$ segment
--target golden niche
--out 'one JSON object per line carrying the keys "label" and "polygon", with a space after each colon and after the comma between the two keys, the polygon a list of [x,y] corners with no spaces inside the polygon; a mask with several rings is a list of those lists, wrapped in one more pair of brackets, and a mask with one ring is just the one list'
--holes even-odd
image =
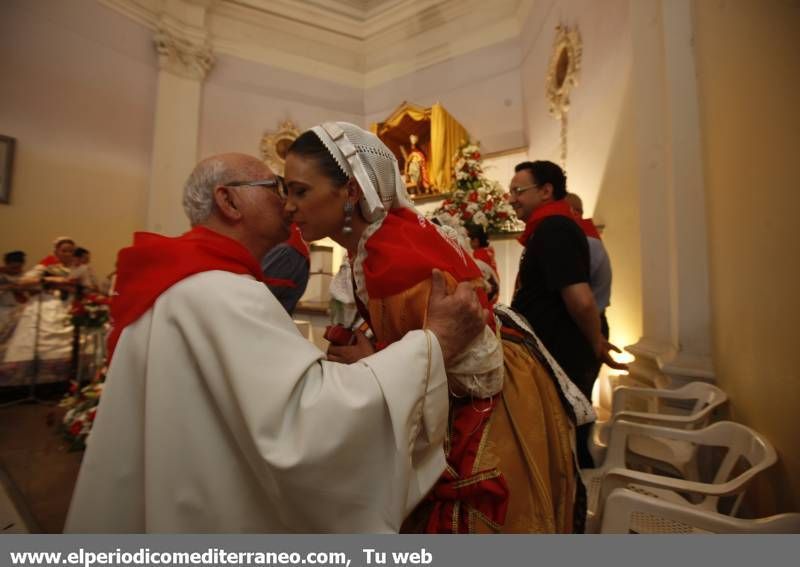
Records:
{"label": "golden niche", "polygon": [[385,120],[371,125],[371,129],[387,146],[397,158],[400,169],[404,176],[409,195],[415,200],[440,198],[453,189],[453,158],[462,142],[470,138],[465,128],[438,103],[428,108],[404,102]]}
{"label": "golden niche", "polygon": [[278,175],[283,175],[284,172],[285,160],[289,148],[295,139],[300,136],[300,131],[291,120],[287,120],[280,124],[278,130],[273,132],[265,132],[260,144],[260,148],[262,160]]}

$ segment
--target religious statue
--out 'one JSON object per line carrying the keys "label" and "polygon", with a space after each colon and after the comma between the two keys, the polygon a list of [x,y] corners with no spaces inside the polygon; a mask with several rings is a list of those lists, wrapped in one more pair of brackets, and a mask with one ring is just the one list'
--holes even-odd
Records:
{"label": "religious statue", "polygon": [[405,161],[404,174],[405,181],[410,194],[428,194],[431,190],[431,185],[428,172],[427,159],[425,155],[417,146],[418,140],[418,136],[411,134],[409,138],[410,142],[410,152],[401,146],[401,150]]}

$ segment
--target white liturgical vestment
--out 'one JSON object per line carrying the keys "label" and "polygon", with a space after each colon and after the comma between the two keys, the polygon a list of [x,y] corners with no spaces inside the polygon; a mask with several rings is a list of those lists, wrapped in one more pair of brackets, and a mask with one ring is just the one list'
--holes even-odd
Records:
{"label": "white liturgical vestment", "polygon": [[300,335],[288,315],[266,287],[252,278],[219,270],[195,274],[172,286],[157,299],[151,309],[124,330],[116,348],[73,497],[65,532],[307,532],[398,532],[403,519],[423,497],[445,468],[443,445],[448,410],[446,378],[439,343],[432,332],[415,331],[384,350],[350,366],[324,361],[324,354]]}

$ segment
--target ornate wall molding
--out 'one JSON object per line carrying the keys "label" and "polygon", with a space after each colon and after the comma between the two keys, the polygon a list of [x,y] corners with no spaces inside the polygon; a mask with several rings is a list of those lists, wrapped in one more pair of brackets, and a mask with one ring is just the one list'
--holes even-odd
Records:
{"label": "ornate wall molding", "polygon": [[286,120],[280,124],[278,130],[272,132],[268,131],[263,136],[260,144],[260,148],[262,159],[273,171],[279,175],[283,175],[286,153],[290,145],[301,133],[295,124],[290,120]]}
{"label": "ornate wall molding", "polygon": [[545,86],[546,94],[549,105],[549,113],[558,118],[569,110],[570,101],[569,96],[571,91],[578,83],[582,54],[582,44],[578,29],[559,25],[556,29],[556,34],[553,50],[548,68]]}
{"label": "ornate wall molding", "polygon": [[554,44],[545,82],[545,90],[549,113],[561,122],[561,165],[565,169],[567,156],[567,116],[569,108],[571,90],[577,85],[581,66],[582,52],[582,42],[577,28],[558,25],[556,29]]}
{"label": "ornate wall molding", "polygon": [[[520,40],[520,22],[531,10],[535,0],[494,0],[490,3],[480,0],[391,0],[378,4],[356,4],[347,0],[312,0],[300,2],[294,0],[96,0],[112,9],[154,30],[162,29],[165,12],[170,15],[169,30],[190,39],[199,31],[212,30],[209,40],[212,51],[355,88],[375,87],[460,55],[502,42]],[[203,23],[194,20],[201,11]]]}
{"label": "ornate wall molding", "polygon": [[205,40],[198,41],[182,37],[169,31],[165,27],[161,27],[154,36],[154,41],[159,57],[159,67],[171,73],[187,78],[203,81],[213,65],[214,57],[209,43]]}

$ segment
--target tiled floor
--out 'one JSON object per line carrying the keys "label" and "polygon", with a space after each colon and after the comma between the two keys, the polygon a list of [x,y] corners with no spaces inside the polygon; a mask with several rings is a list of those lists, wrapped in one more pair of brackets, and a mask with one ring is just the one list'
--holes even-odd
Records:
{"label": "tiled floor", "polygon": [[0,533],[7,524],[23,520],[21,524],[32,533],[61,533],[79,468],[81,452],[70,452],[67,445],[58,433],[57,426],[65,410],[51,405],[21,404],[8,407],[0,408]]}
{"label": "tiled floor", "polygon": [[13,501],[9,491],[10,487],[6,482],[1,482],[6,479],[0,478],[0,534],[23,534],[30,533],[30,529]]}

